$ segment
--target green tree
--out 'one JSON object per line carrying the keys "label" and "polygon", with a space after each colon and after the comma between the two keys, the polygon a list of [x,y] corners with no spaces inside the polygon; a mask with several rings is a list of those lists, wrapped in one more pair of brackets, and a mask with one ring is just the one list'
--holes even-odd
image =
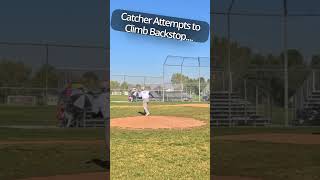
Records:
{"label": "green tree", "polygon": [[57,88],[58,86],[59,76],[56,70],[53,66],[49,65],[43,65],[34,75],[32,78],[32,86],[35,87],[45,87],[47,82],[47,87],[50,88]]}
{"label": "green tree", "polygon": [[16,62],[8,60],[0,60],[0,86],[13,86],[17,87],[26,86],[29,80],[31,75],[32,69],[23,63],[21,62]]}
{"label": "green tree", "polygon": [[83,74],[80,81],[86,88],[90,89],[94,89],[99,87],[99,79],[97,75],[93,72],[87,72]]}
{"label": "green tree", "polygon": [[[301,53],[299,53],[301,52],[295,49],[289,49],[287,50],[288,56],[288,67],[300,65],[304,65],[303,57]],[[284,55],[282,52],[280,56],[283,62],[284,59]]]}
{"label": "green tree", "polygon": [[110,88],[113,89],[119,89],[120,87],[120,83],[117,81],[112,81],[111,79],[110,84]]}
{"label": "green tree", "polygon": [[120,87],[122,90],[128,90],[129,86],[130,85],[126,82],[123,82]]}
{"label": "green tree", "polygon": [[176,73],[172,75],[171,79],[171,83],[176,84],[180,84],[182,80],[183,83],[184,82],[188,82],[190,80],[189,77],[186,76],[180,73]]}

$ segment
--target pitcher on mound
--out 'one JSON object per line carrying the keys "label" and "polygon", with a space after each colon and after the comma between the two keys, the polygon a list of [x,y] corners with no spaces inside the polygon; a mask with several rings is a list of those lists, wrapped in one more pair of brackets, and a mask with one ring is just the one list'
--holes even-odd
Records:
{"label": "pitcher on mound", "polygon": [[149,110],[148,109],[148,105],[150,96],[150,92],[147,90],[145,90],[145,87],[142,87],[141,89],[142,91],[140,93],[141,99],[142,97],[144,112],[145,112],[145,116],[149,116],[150,114]]}

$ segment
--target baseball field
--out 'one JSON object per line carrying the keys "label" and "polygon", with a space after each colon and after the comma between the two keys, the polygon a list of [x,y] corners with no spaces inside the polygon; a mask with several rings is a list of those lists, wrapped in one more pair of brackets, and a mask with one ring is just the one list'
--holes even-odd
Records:
{"label": "baseball field", "polygon": [[[210,145],[209,122],[209,104],[198,104],[165,103],[155,102],[150,105],[151,114],[150,119],[156,117],[159,126],[133,128],[111,127],[111,179],[143,179],[147,177],[153,179],[208,179],[210,172]],[[0,165],[0,179],[35,179],[35,177],[42,177],[47,180],[56,175],[82,175],[88,173],[94,173],[95,178],[103,179],[107,170],[106,163],[106,149],[104,141],[104,129],[77,129],[55,128],[55,107],[34,107],[12,106],[2,106],[0,112],[1,129],[0,138],[0,157],[2,161]],[[126,117],[144,117],[138,112],[143,111],[140,103],[111,103],[111,124]],[[191,125],[197,127],[183,127],[183,120],[192,120]],[[169,116],[168,124],[159,124],[159,120],[165,120]],[[169,121],[174,117],[178,122]]]}
{"label": "baseball field", "polygon": [[[155,102],[150,105],[151,116],[141,121],[139,126],[131,126],[132,119],[143,117],[139,112],[143,111],[140,103],[111,103],[111,179],[210,179],[210,156],[214,157],[211,163],[216,179],[319,179],[320,163],[320,128],[291,128],[271,127],[265,128],[261,127],[221,128],[214,129],[211,134],[213,143],[210,147],[209,114],[208,104],[182,103],[167,103]],[[56,177],[63,179],[86,177],[93,179],[104,179],[108,170],[106,159],[106,147],[104,141],[104,129],[77,129],[55,128],[55,107],[0,106],[0,160],[0,179],[40,179],[47,180]],[[180,122],[191,119],[201,123],[194,127],[179,127]],[[167,121],[165,125],[160,120],[165,120],[173,117],[181,120],[177,122]],[[145,127],[141,126],[148,120],[158,122],[153,127],[152,123]],[[129,116],[129,123],[117,123],[116,121],[128,120]],[[210,155],[210,148],[214,153]]]}

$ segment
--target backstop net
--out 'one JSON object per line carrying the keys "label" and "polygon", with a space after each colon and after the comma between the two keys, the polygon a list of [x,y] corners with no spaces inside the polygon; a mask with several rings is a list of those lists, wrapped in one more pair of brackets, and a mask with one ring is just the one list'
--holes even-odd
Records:
{"label": "backstop net", "polygon": [[210,59],[206,57],[193,57],[171,56],[167,56],[167,57],[163,65],[163,90],[162,95],[163,101],[202,101],[208,99],[210,92]]}

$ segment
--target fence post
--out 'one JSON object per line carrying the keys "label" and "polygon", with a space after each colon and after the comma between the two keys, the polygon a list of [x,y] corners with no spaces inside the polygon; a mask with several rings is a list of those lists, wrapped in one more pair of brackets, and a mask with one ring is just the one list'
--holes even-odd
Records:
{"label": "fence post", "polygon": [[46,51],[46,58],[45,73],[45,103],[47,106],[48,92],[48,70],[49,66],[48,68],[49,62],[49,45],[47,44],[45,45]]}
{"label": "fence post", "polygon": [[259,102],[258,97],[259,99],[258,92],[259,94],[258,86],[256,86],[256,116],[258,113],[258,102],[259,104],[258,100]]}
{"label": "fence post", "polygon": [[314,92],[316,88],[315,87],[315,72],[313,69],[312,74],[312,86]]}
{"label": "fence post", "polygon": [[184,57],[182,63],[180,67],[181,68],[180,71],[180,76],[181,76],[180,80],[181,92],[180,94],[181,98],[180,96],[182,102],[183,100],[183,96],[182,98],[183,94],[183,74],[182,76],[183,69]]}
{"label": "fence post", "polygon": [[164,81],[165,73],[165,65],[164,63],[163,68],[162,83],[162,99],[163,103],[165,100],[165,81],[164,83],[165,79]]}
{"label": "fence post", "polygon": [[246,120],[245,124],[247,124],[248,115],[246,114],[248,114],[247,111],[247,88],[246,83],[247,85],[246,80],[245,78],[244,80],[244,91],[245,105],[244,104],[245,108],[244,106],[245,110],[245,116]]}

